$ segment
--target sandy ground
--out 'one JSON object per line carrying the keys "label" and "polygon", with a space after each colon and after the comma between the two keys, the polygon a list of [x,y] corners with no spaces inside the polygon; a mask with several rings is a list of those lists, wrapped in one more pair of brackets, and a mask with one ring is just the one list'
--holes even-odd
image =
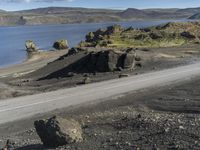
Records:
{"label": "sandy ground", "polygon": [[48,63],[53,61],[57,59],[61,56],[67,53],[64,49],[63,51],[53,51],[43,52],[36,54],[28,59],[24,62],[23,63],[12,66],[7,67],[5,68],[1,68],[0,71],[0,99],[5,99],[9,97],[13,97],[31,94],[33,94],[36,92],[32,91],[26,90],[26,88],[22,89],[19,88],[11,85],[4,81],[9,81],[10,79],[15,80],[15,79],[30,73],[44,66]]}
{"label": "sandy ground", "polygon": [[20,64],[18,64],[11,66],[3,68],[0,68],[0,78],[4,78],[9,76],[14,77],[20,76],[26,74],[27,74],[36,70],[42,67],[48,63],[53,61],[63,55],[67,53],[68,52],[64,50],[62,51],[44,51],[29,57],[28,59]]}

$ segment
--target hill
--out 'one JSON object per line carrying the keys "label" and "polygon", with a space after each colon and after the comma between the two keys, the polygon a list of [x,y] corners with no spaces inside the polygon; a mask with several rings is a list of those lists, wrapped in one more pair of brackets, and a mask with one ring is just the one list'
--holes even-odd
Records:
{"label": "hill", "polygon": [[145,11],[133,8],[128,8],[128,9],[124,11],[119,13],[119,16],[123,18],[129,19],[132,18],[136,19],[137,18],[147,18],[148,16],[146,12]]}
{"label": "hill", "polygon": [[67,7],[48,7],[46,8],[42,8],[27,10],[8,12],[2,10],[2,12],[0,9],[0,25],[26,25],[49,24],[58,24],[81,23],[91,23],[108,22],[127,21],[147,19],[185,19],[190,17],[194,15],[195,14],[200,13],[200,8],[175,9],[145,9],[141,10],[133,8],[129,8],[125,10],[100,9],[79,8]]}
{"label": "hill", "polygon": [[193,8],[189,9],[190,11],[188,11],[188,9],[157,9],[147,9],[141,10],[132,8],[128,8],[128,9],[124,11],[119,13],[119,16],[123,18],[131,20],[138,19],[182,19],[190,17],[193,13],[189,12],[193,10],[193,12],[200,12],[200,10],[196,8]]}
{"label": "hill", "polygon": [[196,20],[200,19],[200,13],[197,13],[188,18],[189,19]]}
{"label": "hill", "polygon": [[199,44],[200,42],[200,22],[188,22],[186,23],[169,23],[161,26],[157,26],[144,29],[123,28],[123,27],[117,25],[108,27],[109,28],[104,29],[100,29],[94,32],[91,32],[86,35],[86,39],[85,42],[82,42],[78,45],[81,47],[96,47],[125,48],[129,47],[136,48],[147,48],[154,47],[152,48],[163,47],[167,47],[178,46],[191,43],[195,44]]}
{"label": "hill", "polygon": [[192,8],[180,9],[175,12],[181,13],[185,13],[192,14],[199,13],[200,11],[200,7],[196,7],[198,8]]}
{"label": "hill", "polygon": [[0,9],[0,13],[3,12],[7,12],[4,10]]}

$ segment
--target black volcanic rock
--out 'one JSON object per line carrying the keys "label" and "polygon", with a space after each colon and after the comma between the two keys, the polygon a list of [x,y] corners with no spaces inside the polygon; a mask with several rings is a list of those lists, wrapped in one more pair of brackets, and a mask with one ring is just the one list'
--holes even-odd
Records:
{"label": "black volcanic rock", "polygon": [[[71,73],[72,72],[76,74],[86,73],[105,72],[110,72],[122,70],[132,70],[135,66],[136,57],[136,53],[135,50],[127,50],[119,51],[116,49],[107,49],[98,51],[100,50],[93,51],[89,50],[84,52],[85,51],[79,51],[79,52],[72,55],[67,55],[61,59],[61,58],[55,61],[40,69],[42,71],[42,75],[43,73],[45,71],[49,72],[45,75],[40,77],[38,80],[43,80],[56,78],[60,78],[69,77],[69,72]],[[37,71],[36,70],[37,75],[39,72]],[[48,71],[51,70],[53,71]]]}
{"label": "black volcanic rock", "polygon": [[35,127],[38,134],[41,140],[45,146],[52,147],[56,147],[64,145],[73,143],[80,142],[83,140],[82,137],[82,129],[79,123],[72,119],[66,119],[59,117],[55,116],[51,118],[46,120],[39,120],[34,122]]}

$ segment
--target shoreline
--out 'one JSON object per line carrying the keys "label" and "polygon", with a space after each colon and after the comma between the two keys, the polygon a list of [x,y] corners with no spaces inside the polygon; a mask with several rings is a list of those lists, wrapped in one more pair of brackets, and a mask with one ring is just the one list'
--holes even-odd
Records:
{"label": "shoreline", "polygon": [[7,66],[0,68],[0,78],[3,78],[9,76],[13,74],[25,72],[28,72],[33,71],[45,65],[50,62],[54,61],[55,60],[61,56],[67,53],[67,51],[65,50],[58,51],[54,50],[49,50],[51,51],[42,51],[36,54],[35,54],[29,58],[30,57],[28,57],[20,63]]}
{"label": "shoreline", "polygon": [[88,22],[83,23],[85,22],[81,23],[72,23],[60,24],[62,23],[54,24],[34,24],[18,25],[1,25],[0,28],[7,27],[24,27],[39,26],[53,26],[62,25],[60,26],[64,25],[62,26],[69,25],[82,25],[95,24],[99,25],[97,24],[111,24],[126,23],[126,22],[128,23],[136,21],[165,21],[169,22],[167,21],[172,22],[186,22],[190,21],[188,22],[198,21],[198,20],[183,18],[179,18],[181,19],[163,19],[165,20],[161,19],[143,19],[127,20],[116,21],[104,22],[92,22],[86,23]]}

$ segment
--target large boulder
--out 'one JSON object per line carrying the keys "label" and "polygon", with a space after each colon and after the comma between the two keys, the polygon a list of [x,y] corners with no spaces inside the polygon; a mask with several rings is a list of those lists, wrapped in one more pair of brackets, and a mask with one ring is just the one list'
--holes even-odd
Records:
{"label": "large boulder", "polygon": [[54,48],[58,50],[62,50],[67,49],[69,48],[68,41],[64,39],[63,39],[56,41],[53,45]]}
{"label": "large boulder", "polygon": [[135,63],[136,53],[131,49],[124,52],[122,52],[111,50],[107,50],[98,52],[94,52],[90,53],[89,60],[87,60],[88,64],[87,69],[88,67],[90,71],[91,70],[101,72],[109,72],[117,70],[119,70],[119,68],[126,69],[132,69],[135,67]]}
{"label": "large boulder", "polygon": [[29,53],[37,52],[38,50],[36,45],[34,41],[30,40],[27,40],[25,43],[26,51]]}
{"label": "large boulder", "polygon": [[41,140],[45,146],[51,147],[55,147],[62,146],[68,144],[77,142],[81,142],[83,140],[82,135],[82,129],[79,123],[76,121],[72,119],[66,119],[59,117],[54,116],[54,117],[51,118],[47,120],[39,120],[34,122],[35,127],[38,134]]}

